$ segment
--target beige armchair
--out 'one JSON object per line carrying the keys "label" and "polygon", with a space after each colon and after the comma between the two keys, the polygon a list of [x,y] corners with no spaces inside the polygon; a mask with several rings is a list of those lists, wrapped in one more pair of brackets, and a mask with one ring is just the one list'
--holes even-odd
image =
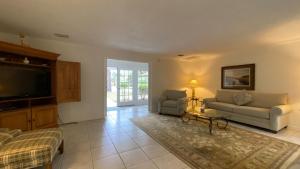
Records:
{"label": "beige armchair", "polygon": [[187,108],[187,96],[186,91],[170,90],[166,90],[162,95],[159,100],[158,111],[161,114],[166,114],[180,116],[184,114]]}

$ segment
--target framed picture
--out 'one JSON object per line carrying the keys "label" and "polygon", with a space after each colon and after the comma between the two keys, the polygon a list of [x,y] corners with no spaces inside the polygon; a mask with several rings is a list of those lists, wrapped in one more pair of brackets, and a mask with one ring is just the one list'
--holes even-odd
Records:
{"label": "framed picture", "polygon": [[222,67],[222,78],[221,83],[222,89],[226,89],[247,90],[255,90],[255,64],[245,64],[247,65],[242,65],[230,66]]}

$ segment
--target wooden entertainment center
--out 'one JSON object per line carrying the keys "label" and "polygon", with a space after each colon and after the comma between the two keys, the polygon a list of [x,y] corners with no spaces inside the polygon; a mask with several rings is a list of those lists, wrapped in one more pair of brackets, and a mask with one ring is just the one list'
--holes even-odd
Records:
{"label": "wooden entertainment center", "polygon": [[[52,127],[57,127],[58,112],[57,105],[60,103],[80,101],[81,97],[80,92],[80,63],[76,62],[60,61],[58,60],[59,54],[41,50],[0,41],[0,64],[30,68],[46,69],[51,75],[51,96],[39,97],[31,97],[8,99],[0,99],[0,128],[20,129],[24,130],[31,130]],[[26,62],[27,59],[30,62]]]}

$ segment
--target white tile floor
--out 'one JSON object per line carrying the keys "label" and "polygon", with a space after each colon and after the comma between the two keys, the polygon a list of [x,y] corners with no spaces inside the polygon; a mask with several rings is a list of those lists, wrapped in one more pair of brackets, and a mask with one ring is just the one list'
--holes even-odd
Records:
{"label": "white tile floor", "polygon": [[[130,122],[130,118],[142,116],[146,116],[149,114],[146,106],[141,106],[137,107],[131,107],[108,112],[107,120],[98,120],[83,122],[76,124],[63,126],[65,141],[65,153],[62,155],[56,155],[54,162],[54,168],[57,169],[187,169],[189,167],[160,145],[140,129]],[[253,131],[281,139],[300,144],[300,132],[289,129],[285,129],[277,134],[274,134],[251,128],[235,124],[234,125]]]}

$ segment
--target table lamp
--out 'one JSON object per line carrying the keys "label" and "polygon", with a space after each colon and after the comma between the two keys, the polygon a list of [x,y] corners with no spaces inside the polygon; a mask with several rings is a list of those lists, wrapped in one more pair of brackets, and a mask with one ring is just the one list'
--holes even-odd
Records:
{"label": "table lamp", "polygon": [[190,85],[192,89],[192,98],[195,98],[195,86],[196,88],[198,83],[197,80],[194,79],[190,81]]}

